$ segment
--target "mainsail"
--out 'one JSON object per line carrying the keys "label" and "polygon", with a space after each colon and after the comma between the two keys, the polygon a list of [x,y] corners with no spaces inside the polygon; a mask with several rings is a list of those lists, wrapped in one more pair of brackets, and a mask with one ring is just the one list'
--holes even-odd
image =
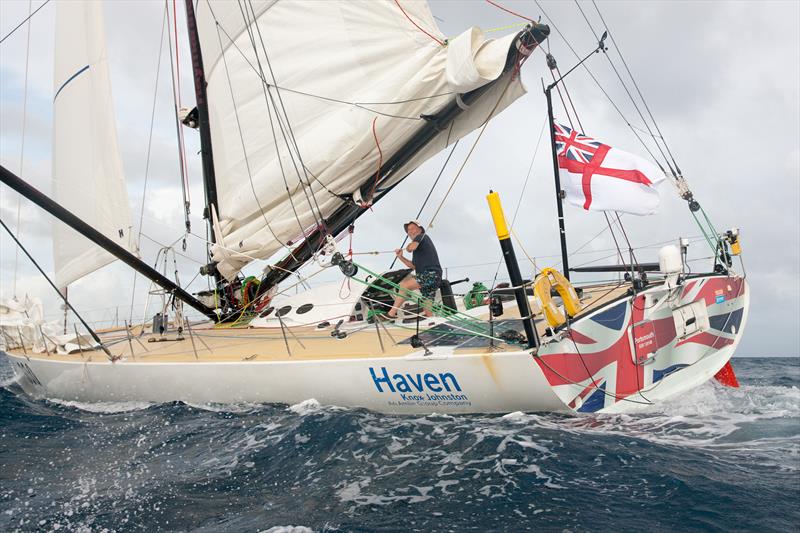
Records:
{"label": "mainsail", "polygon": [[[130,209],[118,144],[108,68],[102,2],[75,0],[56,4],[53,151],[53,191],[57,202],[121,246],[135,251],[130,232]],[[62,288],[114,260],[112,255],[63,224],[56,222],[54,230],[55,283]]]}
{"label": "mainsail", "polygon": [[229,280],[252,259],[266,258],[299,242],[346,202],[369,203],[371,194],[358,194],[359,188],[426,123],[424,116],[434,115],[465,93],[505,76],[463,112],[388,180],[381,180],[371,192],[377,196],[442,149],[473,130],[525,93],[518,76],[504,69],[516,34],[497,40],[486,39],[476,27],[448,42],[437,26],[426,2],[408,0],[231,2],[223,0],[201,0],[196,9],[206,80],[218,199],[216,242],[211,253],[219,271]]}

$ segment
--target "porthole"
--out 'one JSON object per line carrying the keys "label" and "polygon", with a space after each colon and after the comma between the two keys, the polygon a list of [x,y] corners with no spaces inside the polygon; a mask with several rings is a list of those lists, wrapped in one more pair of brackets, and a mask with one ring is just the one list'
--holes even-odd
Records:
{"label": "porthole", "polygon": [[284,316],[291,311],[292,307],[291,305],[287,305],[278,309],[277,313],[276,311],[276,316],[278,317],[282,317]]}
{"label": "porthole", "polygon": [[297,314],[304,314],[310,311],[315,306],[311,303],[307,303],[300,306],[296,311]]}
{"label": "porthole", "polygon": [[259,316],[262,318],[266,317],[271,314],[274,310],[274,307],[270,306],[262,312]]}

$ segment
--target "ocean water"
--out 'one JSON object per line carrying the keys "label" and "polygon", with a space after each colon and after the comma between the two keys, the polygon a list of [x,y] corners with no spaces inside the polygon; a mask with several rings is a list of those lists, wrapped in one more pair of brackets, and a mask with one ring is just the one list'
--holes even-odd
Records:
{"label": "ocean water", "polygon": [[736,390],[709,383],[680,398],[635,415],[575,416],[511,413],[504,416],[387,416],[363,410],[321,406],[312,400],[296,405],[82,404],[34,400],[14,392],[8,360],[0,358],[0,531],[259,531],[305,533],[311,531],[686,531],[717,530],[798,531],[800,510],[800,360],[785,358],[735,358],[733,364],[743,387]]}

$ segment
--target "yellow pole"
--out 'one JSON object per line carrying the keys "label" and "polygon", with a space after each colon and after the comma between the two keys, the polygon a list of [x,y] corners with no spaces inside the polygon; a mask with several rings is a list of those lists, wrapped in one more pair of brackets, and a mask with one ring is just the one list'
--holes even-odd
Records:
{"label": "yellow pole", "polygon": [[510,233],[500,201],[498,193],[490,191],[487,199],[505,262],[509,273],[509,277],[513,287],[527,339],[529,348],[535,348],[539,346],[539,341],[532,318],[530,309],[525,289],[510,237]]}
{"label": "yellow pole", "polygon": [[490,193],[486,196],[490,211],[495,227],[498,239],[505,240],[511,236],[506,221],[498,193],[490,190]]}

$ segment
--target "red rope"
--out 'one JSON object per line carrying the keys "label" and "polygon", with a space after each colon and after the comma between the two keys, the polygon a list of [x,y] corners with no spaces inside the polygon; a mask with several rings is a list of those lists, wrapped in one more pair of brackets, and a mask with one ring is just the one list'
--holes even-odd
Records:
{"label": "red rope", "polygon": [[531,22],[534,22],[534,20],[530,18],[515,12],[500,5],[496,3],[491,0],[486,0],[488,3],[506,12],[516,16],[523,19],[527,20]]}
{"label": "red rope", "polygon": [[432,39],[442,46],[445,46],[445,42],[442,41],[430,33],[425,30],[416,23],[407,13],[400,4],[398,0],[394,0],[398,7],[409,21],[418,29]]}

